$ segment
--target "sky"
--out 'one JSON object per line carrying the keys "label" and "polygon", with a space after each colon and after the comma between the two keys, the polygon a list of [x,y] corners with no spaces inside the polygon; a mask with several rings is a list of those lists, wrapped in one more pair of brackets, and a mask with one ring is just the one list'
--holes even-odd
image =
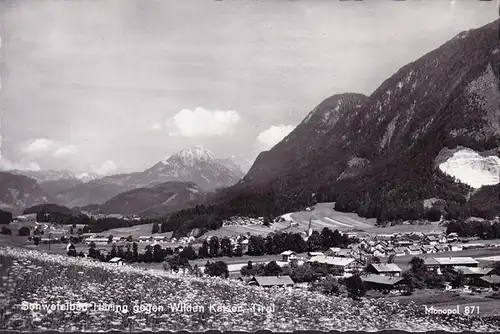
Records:
{"label": "sky", "polygon": [[289,0],[7,0],[0,2],[0,70],[1,160],[4,169],[66,169],[106,174],[144,170],[169,155],[199,143],[219,157],[253,158],[261,151],[269,149],[289,133],[320,102],[331,95],[347,92],[370,94],[401,67],[443,44],[461,31],[479,27],[498,18],[498,1],[409,0],[405,1],[373,0],[367,1]]}

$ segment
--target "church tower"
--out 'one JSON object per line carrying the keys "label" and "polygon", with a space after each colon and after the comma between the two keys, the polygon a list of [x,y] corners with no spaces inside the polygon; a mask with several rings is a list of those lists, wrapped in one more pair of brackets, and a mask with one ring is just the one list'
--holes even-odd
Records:
{"label": "church tower", "polygon": [[312,215],[309,219],[308,235],[309,238],[311,236],[313,231],[312,228]]}

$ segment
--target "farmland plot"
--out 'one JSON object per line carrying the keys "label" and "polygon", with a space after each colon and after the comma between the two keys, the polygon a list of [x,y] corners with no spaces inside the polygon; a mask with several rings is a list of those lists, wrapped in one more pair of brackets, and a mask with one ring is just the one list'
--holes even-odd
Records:
{"label": "farmland plot", "polygon": [[[445,316],[426,315],[422,309],[414,304],[402,305],[382,299],[364,299],[358,302],[340,297],[330,297],[302,290],[269,290],[247,286],[240,282],[214,278],[198,278],[169,273],[159,270],[145,270],[128,266],[118,266],[88,260],[2,246],[0,250],[0,298],[3,315],[0,321],[0,329],[28,331],[58,330],[65,331],[82,331],[114,330],[129,331],[152,330],[183,330],[194,331],[217,330],[241,330],[252,331],[263,329],[278,331],[305,330],[400,330],[415,331],[438,330],[459,331],[464,330],[491,331],[500,329],[499,320],[457,315]],[[191,306],[191,311],[174,308],[179,304]],[[70,303],[81,306],[79,310],[68,310]],[[50,305],[66,305],[55,308]]]}

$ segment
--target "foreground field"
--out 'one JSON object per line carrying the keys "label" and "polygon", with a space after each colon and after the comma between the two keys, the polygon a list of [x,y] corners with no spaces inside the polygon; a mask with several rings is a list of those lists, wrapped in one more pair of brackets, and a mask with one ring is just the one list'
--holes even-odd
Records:
{"label": "foreground field", "polygon": [[[367,299],[357,302],[342,297],[329,297],[302,290],[269,290],[246,286],[239,282],[212,278],[196,278],[154,270],[147,271],[127,266],[117,266],[80,259],[6,247],[1,247],[0,252],[0,299],[4,315],[1,319],[0,329],[28,331],[58,330],[65,331],[78,331],[119,330],[123,331],[154,330],[240,330],[253,331],[261,329],[280,331],[309,329],[314,330],[402,330],[413,331],[442,330],[457,331],[464,330],[491,331],[500,329],[498,321],[494,319],[455,315],[444,317],[425,314],[421,307],[411,304],[405,305],[381,299],[377,300]],[[175,307],[178,303],[191,308],[182,310]],[[63,310],[74,307],[78,304],[79,310]]]}

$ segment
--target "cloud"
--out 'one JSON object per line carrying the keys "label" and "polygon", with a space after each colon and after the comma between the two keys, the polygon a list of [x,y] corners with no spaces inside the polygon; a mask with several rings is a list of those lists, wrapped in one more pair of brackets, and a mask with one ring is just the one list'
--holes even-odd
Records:
{"label": "cloud", "polygon": [[23,149],[24,153],[28,156],[32,158],[36,158],[45,157],[51,155],[57,158],[69,156],[73,154],[77,151],[77,147],[71,144],[67,144],[49,139],[45,138],[38,138],[29,142]]}
{"label": "cloud", "polygon": [[31,161],[25,161],[15,162],[8,159],[2,156],[1,160],[0,161],[0,169],[7,170],[26,170],[37,171],[41,170],[41,168],[39,164],[35,162]]}
{"label": "cloud", "polygon": [[56,142],[52,140],[45,138],[37,138],[28,143],[28,145],[24,148],[24,152],[29,155],[33,157],[37,157],[44,156],[51,153],[55,149],[56,145]]}
{"label": "cloud", "polygon": [[69,156],[75,154],[77,150],[77,147],[74,145],[65,145],[67,146],[62,146],[56,149],[52,154],[53,157],[57,157],[56,158]]}
{"label": "cloud", "polygon": [[94,172],[100,175],[109,175],[115,172],[117,168],[117,166],[113,161],[109,160],[106,160],[102,165],[98,166],[94,166],[93,171],[94,169]]}
{"label": "cloud", "polygon": [[151,126],[151,129],[154,131],[158,131],[163,129],[163,128],[162,124],[158,122],[154,122]]}
{"label": "cloud", "polygon": [[219,111],[209,110],[199,107],[193,110],[185,109],[178,112],[173,118],[173,122],[178,132],[170,132],[171,136],[195,137],[208,136],[221,136],[230,133],[234,130],[233,126],[239,123],[241,119],[240,115],[235,111]]}
{"label": "cloud", "polygon": [[257,136],[257,142],[263,146],[267,149],[270,149],[278,143],[284,138],[292,131],[294,130],[295,126],[293,125],[285,125],[281,124],[281,125],[273,126],[262,132]]}

